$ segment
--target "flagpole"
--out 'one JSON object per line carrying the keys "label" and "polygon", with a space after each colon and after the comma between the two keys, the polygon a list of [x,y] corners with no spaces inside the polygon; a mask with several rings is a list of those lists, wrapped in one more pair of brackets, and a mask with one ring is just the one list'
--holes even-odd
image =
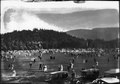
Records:
{"label": "flagpole", "polygon": [[[118,27],[118,71],[120,68],[120,63],[119,62],[120,60],[119,53],[120,55],[119,51],[120,53],[119,46],[120,48],[119,43],[120,37],[119,39],[120,35],[119,37],[120,33],[119,35],[120,31],[120,29]],[[120,72],[120,71],[119,70],[119,72]]]}

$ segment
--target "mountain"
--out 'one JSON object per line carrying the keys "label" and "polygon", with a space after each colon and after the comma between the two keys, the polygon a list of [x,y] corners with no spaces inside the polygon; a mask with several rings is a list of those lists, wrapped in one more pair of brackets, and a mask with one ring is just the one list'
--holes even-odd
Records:
{"label": "mountain", "polygon": [[93,10],[79,11],[78,11],[70,13],[59,14],[53,13],[55,14],[51,13],[52,14],[48,13],[41,13],[39,14],[38,12],[37,16],[41,19],[50,24],[53,24],[64,29],[65,30],[71,30],[84,28],[88,28],[103,27],[116,27],[119,23],[119,14],[117,10],[115,9],[101,9],[97,10]]}
{"label": "mountain", "polygon": [[91,30],[85,29],[80,29],[67,31],[67,35],[68,34],[72,36],[78,37],[79,38],[90,39],[94,40],[95,39],[101,39],[107,41],[113,40],[117,38],[118,36],[118,30],[120,33],[119,28],[115,27],[113,28],[95,28]]}

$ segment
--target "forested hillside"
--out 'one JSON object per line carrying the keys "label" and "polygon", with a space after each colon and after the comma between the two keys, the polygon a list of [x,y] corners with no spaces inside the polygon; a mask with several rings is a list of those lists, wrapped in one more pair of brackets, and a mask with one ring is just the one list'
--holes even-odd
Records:
{"label": "forested hillside", "polygon": [[85,40],[82,38],[78,38],[71,36],[67,34],[65,33],[67,32],[59,32],[51,30],[45,30],[39,29],[41,30],[35,29],[33,31],[29,30],[18,31],[10,32],[12,33],[1,34],[1,49],[4,50],[24,50],[39,49],[44,48],[48,49],[53,48],[89,48],[87,47],[94,48],[113,48],[117,47],[117,41],[118,43],[117,39],[109,41],[106,41],[98,39],[93,40],[89,39]]}
{"label": "forested hillside", "polygon": [[84,40],[83,39],[79,39],[75,37],[70,36],[63,32],[58,32],[51,30],[42,30],[34,29],[33,31],[27,30],[19,31],[15,31],[11,33],[2,34],[1,43],[2,43],[1,45],[1,49],[4,50],[12,50],[16,49],[14,50],[23,49],[33,49],[48,48],[74,48],[85,47],[86,44]]}

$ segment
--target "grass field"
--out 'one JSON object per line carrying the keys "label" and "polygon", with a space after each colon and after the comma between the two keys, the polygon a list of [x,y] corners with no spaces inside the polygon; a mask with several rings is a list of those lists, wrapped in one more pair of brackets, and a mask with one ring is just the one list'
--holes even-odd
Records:
{"label": "grass field", "polygon": [[[14,69],[16,70],[17,74],[17,76],[25,76],[25,77],[29,76],[30,77],[26,78],[28,80],[29,78],[29,81],[36,82],[36,84],[37,84],[38,81],[40,83],[38,84],[43,84],[45,83],[41,82],[44,78],[43,78],[45,73],[43,71],[39,70],[39,65],[40,63],[44,64],[48,66],[48,72],[54,71],[58,70],[58,65],[62,64],[64,68],[65,72],[67,69],[67,67],[70,62],[70,61],[73,57],[72,55],[68,54],[66,54],[59,52],[53,54],[49,53],[44,53],[41,60],[37,57],[41,54],[38,52],[31,52],[31,56],[27,55],[29,56],[24,55],[26,54],[24,51],[20,53],[18,52],[17,52],[13,54],[16,58],[15,57],[15,62],[14,62],[11,60],[7,61],[2,59],[1,64],[1,66],[2,78],[4,82],[18,82],[18,80],[10,81],[7,80],[6,77],[11,76],[13,74],[12,70],[10,70],[8,69],[8,65],[9,63],[13,63],[14,65]],[[113,54],[115,55],[118,53],[113,52],[106,53],[108,52],[106,52],[101,55],[101,57],[95,56],[78,56],[78,58],[75,58],[74,68],[77,75],[78,76],[82,75],[81,74],[81,72],[80,72],[82,68],[90,68],[94,65],[96,65],[96,63],[94,61],[95,58],[99,63],[99,66],[98,67],[100,70],[100,75],[102,75],[105,73],[103,72],[113,68],[117,68],[117,59],[114,59]],[[32,58],[34,57],[36,58],[36,62],[32,64],[32,66],[30,70],[29,64],[31,60],[31,58]],[[50,57],[50,55],[55,56],[55,60],[51,60]],[[89,61],[87,63],[83,63],[84,58],[85,59]],[[39,79],[35,78],[37,79],[32,78],[32,76],[39,77]],[[109,61],[108,63],[108,59],[109,57]],[[17,80],[17,77],[16,78]],[[22,80],[22,77],[21,78]]]}

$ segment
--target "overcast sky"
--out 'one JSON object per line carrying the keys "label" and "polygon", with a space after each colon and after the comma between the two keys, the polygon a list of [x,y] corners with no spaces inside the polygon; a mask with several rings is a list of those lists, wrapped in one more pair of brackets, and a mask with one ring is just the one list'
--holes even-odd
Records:
{"label": "overcast sky", "polygon": [[66,31],[76,29],[89,29],[103,27],[118,27],[119,25],[119,2],[117,1],[86,1],[86,3],[82,3],[78,4],[72,2],[74,1],[60,2],[32,2],[26,3],[28,2],[22,2],[19,0],[12,0],[6,1],[8,0],[2,0],[1,3],[1,33],[11,32],[15,30],[20,30],[27,29],[31,30],[34,28],[51,29],[59,31]]}

